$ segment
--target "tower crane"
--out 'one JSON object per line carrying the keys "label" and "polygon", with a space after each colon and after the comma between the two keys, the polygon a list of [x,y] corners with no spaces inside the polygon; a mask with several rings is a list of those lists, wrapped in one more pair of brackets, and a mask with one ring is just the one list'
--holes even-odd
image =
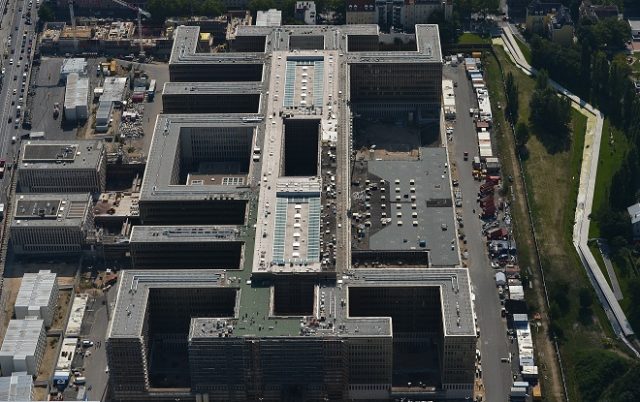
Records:
{"label": "tower crane", "polygon": [[145,54],[144,49],[142,38],[142,30],[141,17],[144,16],[148,18],[152,17],[150,13],[138,7],[136,7],[122,0],[110,0],[124,7],[128,8],[137,12],[137,20],[139,41],[140,51],[140,55],[139,53],[140,58],[143,58]]}

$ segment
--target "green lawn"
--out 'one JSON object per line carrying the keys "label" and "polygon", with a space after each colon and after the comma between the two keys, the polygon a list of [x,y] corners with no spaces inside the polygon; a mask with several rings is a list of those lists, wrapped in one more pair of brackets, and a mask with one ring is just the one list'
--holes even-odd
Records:
{"label": "green lawn", "polygon": [[490,43],[490,40],[482,37],[476,34],[470,33],[463,33],[458,39],[458,43],[461,44],[486,44]]}
{"label": "green lawn", "polygon": [[527,62],[531,65],[532,61],[532,58],[531,51],[528,45],[524,42],[519,38],[519,37],[515,36],[514,37],[517,43]]}
{"label": "green lawn", "polygon": [[[570,150],[550,154],[533,133],[527,145],[529,155],[523,166],[532,213],[533,222],[540,251],[540,258],[552,306],[551,313],[554,323],[559,326],[562,333],[561,348],[570,400],[588,400],[579,388],[576,379],[580,374],[575,358],[579,352],[612,347],[612,332],[603,311],[596,301],[593,305],[593,321],[581,323],[579,319],[579,292],[582,287],[591,290],[593,301],[596,298],[572,243],[572,233],[587,117],[572,109],[572,140]],[[527,121],[529,114],[529,97],[535,85],[534,79],[527,76],[510,63],[502,48],[494,47],[504,71],[513,73],[519,88],[519,116],[522,121]],[[490,58],[487,77],[492,96],[503,99],[503,89],[497,64]],[[526,213],[520,213],[516,210],[513,215],[518,227],[527,219]],[[499,138],[510,135],[508,131],[497,128],[496,134]],[[543,391],[547,400],[555,400],[552,396],[547,394],[543,383]],[[519,251],[524,248],[518,243]],[[520,254],[521,266],[524,260]]]}
{"label": "green lawn", "polygon": [[[602,207],[607,205],[610,189],[611,180],[613,176],[619,169],[626,155],[628,148],[628,141],[624,134],[610,124],[609,119],[605,119],[600,147],[598,172],[597,173],[592,212],[597,212]],[[598,224],[595,220],[591,220],[589,234],[590,238],[600,237],[600,232]]]}

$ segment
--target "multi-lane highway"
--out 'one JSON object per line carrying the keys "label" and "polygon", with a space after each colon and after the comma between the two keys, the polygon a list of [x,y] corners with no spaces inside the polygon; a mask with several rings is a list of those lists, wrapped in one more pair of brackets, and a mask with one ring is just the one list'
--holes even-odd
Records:
{"label": "multi-lane highway", "polygon": [[[37,0],[8,0],[3,3],[2,11],[7,10],[3,15],[0,32],[0,48],[3,54],[2,59],[2,67],[3,83],[0,95],[0,158],[6,161],[7,165],[13,165],[19,149],[19,141],[22,131],[22,122],[28,92],[31,67],[35,45],[35,25],[37,21]],[[7,201],[10,174],[6,172],[0,180],[1,184],[0,198],[3,203]]]}

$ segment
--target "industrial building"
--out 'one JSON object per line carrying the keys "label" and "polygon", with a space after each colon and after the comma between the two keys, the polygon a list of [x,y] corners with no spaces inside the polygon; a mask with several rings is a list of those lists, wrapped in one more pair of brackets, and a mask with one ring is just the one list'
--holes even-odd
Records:
{"label": "industrial building", "polygon": [[10,377],[0,377],[0,401],[5,402],[21,402],[32,401],[34,397],[33,388],[33,377],[26,372],[13,372]]}
{"label": "industrial building", "polygon": [[[128,240],[134,269],[121,272],[106,344],[113,401],[388,400],[407,398],[425,400],[464,399],[473,397],[476,334],[468,270],[460,267],[446,148],[419,148],[419,157],[409,160],[371,160],[357,173],[383,180],[390,196],[400,196],[400,211],[408,217],[405,225],[378,226],[367,234],[363,252],[384,257],[375,264],[355,264],[357,248],[351,242],[359,227],[350,223],[350,215],[368,194],[352,192],[350,174],[351,122],[352,115],[391,116],[404,122],[439,121],[442,99],[442,59],[437,25],[417,25],[414,36],[395,49],[373,24],[341,26],[239,26],[228,53],[198,52],[199,27],[177,27],[169,69],[172,83],[166,86],[165,113],[157,119],[139,199],[141,226],[134,227]],[[231,100],[248,93],[260,94],[256,104]]]}
{"label": "industrial building", "polygon": [[225,269],[233,270],[240,269],[243,252],[245,231],[243,227],[229,226],[133,226],[129,241],[133,268],[155,269],[164,268],[169,269],[202,268]]}
{"label": "industrial building", "polygon": [[107,132],[111,122],[111,118],[113,110],[113,102],[107,101],[101,101],[98,106],[96,113],[95,126],[95,131],[101,133]]}
{"label": "industrial building", "polygon": [[17,194],[17,199],[10,226],[12,247],[16,254],[46,255],[57,254],[78,254],[86,243],[93,237],[94,223],[91,195],[87,193],[79,194]]}
{"label": "industrial building", "polygon": [[88,294],[84,293],[76,294],[73,300],[71,311],[67,325],[65,329],[65,336],[71,338],[76,338],[80,336],[81,328],[88,301]]}
{"label": "industrial building", "polygon": [[85,58],[67,58],[62,61],[62,65],[60,69],[60,78],[66,82],[69,75],[74,73],[81,77],[86,77],[87,73],[87,62]]}
{"label": "industrial building", "polygon": [[8,325],[0,351],[0,368],[3,377],[9,376],[14,372],[22,372],[26,371],[30,376],[38,375],[38,369],[45,351],[46,343],[46,334],[43,320],[35,319],[16,320],[12,319]]}
{"label": "industrial building", "polygon": [[64,117],[66,121],[74,122],[79,121],[85,121],[88,117],[89,87],[89,77],[82,77],[76,73],[72,73],[67,76],[66,82],[64,106]]}
{"label": "industrial building", "polygon": [[42,319],[46,327],[50,327],[53,321],[58,295],[58,286],[56,280],[56,274],[48,270],[41,270],[37,273],[24,273],[20,288],[18,292],[14,307],[15,315],[17,319],[24,319],[28,317],[32,317]]}
{"label": "industrial building", "polygon": [[106,152],[104,144],[100,141],[92,140],[57,141],[50,140],[24,141],[18,165],[18,188],[20,192],[31,193],[76,193],[89,192],[96,195],[104,191],[106,182]]}

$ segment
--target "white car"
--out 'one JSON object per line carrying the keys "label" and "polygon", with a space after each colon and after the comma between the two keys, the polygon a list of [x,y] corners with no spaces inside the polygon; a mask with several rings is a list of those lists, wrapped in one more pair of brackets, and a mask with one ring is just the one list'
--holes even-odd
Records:
{"label": "white car", "polygon": [[12,57],[9,61],[9,64],[12,65],[13,65],[13,59]]}
{"label": "white car", "polygon": [[17,89],[13,89],[13,95],[16,95],[17,93]]}

